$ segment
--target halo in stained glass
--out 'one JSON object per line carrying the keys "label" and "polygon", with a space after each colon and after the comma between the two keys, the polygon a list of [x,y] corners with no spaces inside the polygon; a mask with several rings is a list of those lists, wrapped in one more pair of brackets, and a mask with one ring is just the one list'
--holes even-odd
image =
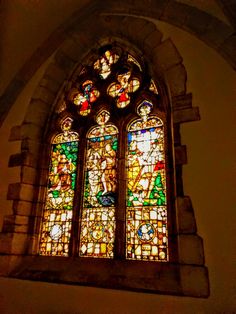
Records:
{"label": "halo in stained glass", "polygon": [[145,117],[149,115],[153,108],[153,104],[147,101],[144,101],[138,106],[137,111],[138,115],[141,117]]}

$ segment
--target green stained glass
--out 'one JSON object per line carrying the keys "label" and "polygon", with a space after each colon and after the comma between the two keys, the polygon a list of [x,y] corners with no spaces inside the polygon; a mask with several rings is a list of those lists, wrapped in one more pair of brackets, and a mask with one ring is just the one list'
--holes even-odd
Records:
{"label": "green stained glass", "polygon": [[117,185],[117,161],[116,157],[117,153],[117,136],[118,132],[116,127],[112,124],[106,123],[109,118],[103,111],[98,115],[97,120],[100,126],[95,126],[89,133],[87,137],[87,149],[84,190],[84,197],[82,215],[81,233],[80,238],[80,256],[103,257],[108,258],[113,257],[113,251],[115,227],[115,212]]}
{"label": "green stained glass", "polygon": [[138,109],[138,114],[142,117],[133,122],[129,127],[128,133],[127,162],[127,219],[126,223],[127,227],[127,239],[126,246],[127,258],[131,259],[150,260],[156,261],[160,260],[165,261],[168,259],[167,245],[167,233],[166,222],[167,218],[166,199],[166,180],[163,123],[160,119],[149,114],[152,108],[151,104],[144,102]]}
{"label": "green stained glass", "polygon": [[68,256],[72,222],[72,214],[73,206],[77,164],[78,148],[78,133],[70,131],[71,124],[71,120],[66,119],[63,123],[62,126],[63,133],[58,134],[53,140],[51,147],[51,158],[49,170],[49,177],[46,195],[45,205],[42,226],[40,246],[40,255],[47,255]]}

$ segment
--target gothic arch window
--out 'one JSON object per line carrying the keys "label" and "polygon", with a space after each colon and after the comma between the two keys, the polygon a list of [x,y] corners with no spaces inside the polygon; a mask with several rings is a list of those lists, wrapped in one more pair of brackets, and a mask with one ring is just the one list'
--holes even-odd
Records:
{"label": "gothic arch window", "polygon": [[144,61],[133,53],[128,52],[117,45],[103,46],[96,56],[89,57],[85,67],[76,70],[58,106],[57,112],[52,119],[52,128],[60,130],[54,132],[51,142],[48,182],[45,192],[44,208],[39,241],[39,254],[45,256],[77,256],[81,258],[103,258],[117,260],[136,260],[154,262],[166,262],[170,260],[168,232],[171,233],[172,227],[170,193],[167,187],[173,185],[170,173],[171,156],[169,147],[171,142],[168,131],[169,123],[166,107],[159,93],[159,84],[150,76],[150,70]]}

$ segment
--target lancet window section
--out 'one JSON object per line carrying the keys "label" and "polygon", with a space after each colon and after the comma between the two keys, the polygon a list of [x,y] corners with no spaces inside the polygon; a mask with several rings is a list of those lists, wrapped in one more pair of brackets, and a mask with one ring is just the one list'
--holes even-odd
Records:
{"label": "lancet window section", "polygon": [[87,144],[86,161],[84,181],[84,195],[82,215],[82,220],[80,240],[80,256],[104,257],[111,258],[114,254],[115,226],[115,219],[117,184],[117,160],[118,138],[118,130],[116,126],[108,122],[110,117],[109,112],[105,110],[98,114],[97,119],[98,126],[93,127],[89,132],[87,136]]}
{"label": "lancet window section", "polygon": [[126,231],[126,255],[128,259],[146,260],[153,261],[164,261],[168,260],[168,254],[167,249],[168,245],[167,234],[167,213],[166,190],[165,150],[164,141],[164,130],[163,121],[156,116],[150,115],[153,105],[149,102],[144,101],[138,108],[137,112],[141,118],[134,121],[128,127],[127,169],[127,192]]}
{"label": "lancet window section", "polygon": [[78,133],[71,130],[72,122],[72,118],[66,118],[61,125],[62,133],[58,134],[52,139],[49,172],[49,176],[46,194],[46,198],[43,216],[40,245],[40,255],[47,255],[68,256],[71,237],[73,210],[73,206],[75,191],[78,150],[79,138]]}

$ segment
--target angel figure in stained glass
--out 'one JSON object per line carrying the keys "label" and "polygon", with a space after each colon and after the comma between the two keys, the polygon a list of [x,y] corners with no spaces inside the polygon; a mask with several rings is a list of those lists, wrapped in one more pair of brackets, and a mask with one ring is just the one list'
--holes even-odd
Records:
{"label": "angel figure in stained glass", "polygon": [[94,64],[94,69],[99,71],[99,74],[102,79],[105,79],[110,75],[111,71],[111,65],[115,63],[116,63],[119,58],[119,56],[111,51],[109,50],[107,50],[103,55],[102,57],[97,60]]}
{"label": "angel figure in stained glass", "polygon": [[74,104],[79,106],[79,114],[83,116],[87,116],[91,111],[91,103],[95,102],[99,96],[100,94],[98,90],[93,86],[93,82],[89,80],[86,80],[82,85],[83,93],[76,93],[73,100]]}
{"label": "angel figure in stained glass", "polygon": [[120,108],[125,108],[130,102],[130,98],[129,93],[133,93],[133,92],[137,91],[140,85],[140,81],[136,78],[131,78],[131,71],[126,69],[125,71],[117,76],[117,79],[118,83],[112,83],[108,88],[108,94],[113,97],[116,98],[117,107]]}

